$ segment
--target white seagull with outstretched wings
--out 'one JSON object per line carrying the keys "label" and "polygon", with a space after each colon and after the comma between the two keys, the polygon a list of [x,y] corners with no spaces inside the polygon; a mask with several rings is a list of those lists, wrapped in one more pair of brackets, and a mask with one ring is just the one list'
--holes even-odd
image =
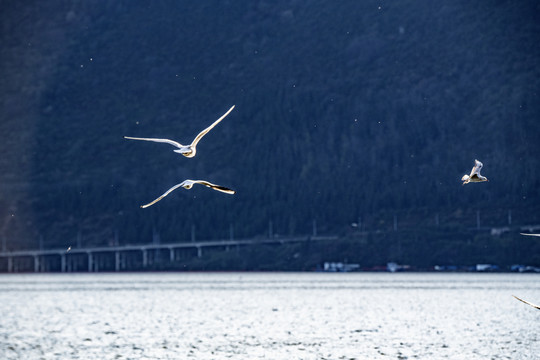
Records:
{"label": "white seagull with outstretched wings", "polygon": [[183,181],[183,182],[172,187],[168,190],[162,195],[153,201],[145,205],[142,205],[141,208],[146,208],[154,204],[159,201],[177,188],[182,187],[186,189],[191,189],[194,184],[200,184],[206,186],[215,190],[229,194],[235,194],[235,191],[225,187],[218,185],[202,180],[190,180],[188,179]]}
{"label": "white seagull with outstretched wings", "polygon": [[464,185],[471,182],[481,182],[488,181],[487,177],[485,177],[480,174],[480,170],[481,170],[483,166],[482,162],[475,160],[475,165],[472,169],[470,175],[465,174],[462,178],[463,184],[461,185]]}
{"label": "white seagull with outstretched wings", "polygon": [[131,137],[123,136],[127,139],[149,141],[156,142],[167,143],[174,146],[179,149],[173,151],[181,154],[189,158],[195,157],[196,151],[196,146],[201,139],[205,135],[221,121],[235,108],[234,104],[227,112],[212,124],[198,134],[190,145],[183,145],[175,141],[169,139],[153,138],[143,138]]}

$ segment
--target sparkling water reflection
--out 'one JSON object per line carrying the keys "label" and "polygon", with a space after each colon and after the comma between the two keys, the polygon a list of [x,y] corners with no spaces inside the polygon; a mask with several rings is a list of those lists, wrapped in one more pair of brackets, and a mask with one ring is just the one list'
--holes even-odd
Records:
{"label": "sparkling water reflection", "polygon": [[540,276],[532,274],[467,274],[365,273],[343,274],[309,273],[134,273],[130,274],[55,274],[0,275],[0,359],[249,359],[528,359],[540,354],[540,312],[512,298],[512,293],[540,304]]}

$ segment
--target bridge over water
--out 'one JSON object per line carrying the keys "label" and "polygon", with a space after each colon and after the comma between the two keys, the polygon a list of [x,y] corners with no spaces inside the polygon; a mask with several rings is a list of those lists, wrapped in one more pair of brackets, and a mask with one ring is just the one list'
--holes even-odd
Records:
{"label": "bridge over water", "polygon": [[40,250],[33,250],[6,252],[0,252],[0,272],[73,272],[126,271],[144,269],[158,262],[167,261],[174,263],[190,257],[202,257],[205,249],[218,248],[228,250],[243,246],[266,244],[280,244],[298,242],[336,240],[338,236],[300,236],[283,238],[278,237],[257,239],[204,241],[161,244],[130,245],[104,247]]}

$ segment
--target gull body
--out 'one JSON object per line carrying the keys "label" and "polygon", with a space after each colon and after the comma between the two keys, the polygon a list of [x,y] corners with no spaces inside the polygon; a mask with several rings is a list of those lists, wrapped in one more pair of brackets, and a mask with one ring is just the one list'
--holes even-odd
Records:
{"label": "gull body", "polygon": [[533,236],[540,237],[540,234],[524,233],[519,233],[522,235],[529,236]]}
{"label": "gull body", "polygon": [[471,182],[481,182],[488,181],[487,177],[485,177],[480,174],[480,170],[482,169],[483,165],[480,161],[476,160],[475,161],[475,165],[472,169],[470,174],[468,175],[466,174],[462,177],[463,185],[467,184]]}
{"label": "gull body", "polygon": [[208,127],[199,133],[195,138],[191,144],[187,145],[183,145],[175,141],[169,139],[153,138],[145,138],[131,137],[123,136],[127,139],[147,141],[166,143],[174,146],[178,148],[174,152],[182,154],[186,157],[191,158],[196,155],[196,147],[198,143],[202,138],[205,135],[220,122],[234,109],[235,105],[233,105],[228,111],[217,120]]}
{"label": "gull body", "polygon": [[215,190],[229,194],[235,194],[235,191],[225,187],[218,185],[202,180],[190,180],[188,179],[183,181],[183,182],[172,187],[168,190],[162,195],[153,201],[145,205],[142,205],[141,208],[146,208],[154,204],[159,201],[177,188],[182,187],[186,189],[191,189],[194,184],[200,184],[206,186]]}
{"label": "gull body", "polygon": [[513,295],[512,295],[513,297],[522,302],[535,308],[540,310],[540,306],[536,305],[524,300],[517,297]]}

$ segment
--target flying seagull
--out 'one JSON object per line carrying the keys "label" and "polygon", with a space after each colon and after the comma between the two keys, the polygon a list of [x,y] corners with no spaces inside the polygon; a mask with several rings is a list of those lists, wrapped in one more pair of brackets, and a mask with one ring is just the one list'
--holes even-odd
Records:
{"label": "flying seagull", "polygon": [[540,310],[540,306],[538,306],[529,302],[519,298],[513,295],[512,296],[518,300],[535,308]]}
{"label": "flying seagull", "polygon": [[201,139],[205,135],[221,121],[234,109],[235,105],[233,105],[227,112],[212,124],[198,134],[190,145],[183,145],[175,141],[167,139],[153,138],[140,138],[123,136],[127,139],[149,141],[167,143],[174,146],[179,149],[173,151],[181,154],[189,158],[195,157],[196,151],[196,146]]}
{"label": "flying seagull", "polygon": [[223,192],[229,194],[235,194],[235,191],[225,187],[218,185],[213,184],[209,182],[202,180],[191,180],[187,179],[181,183],[174,186],[168,190],[162,195],[153,201],[145,205],[142,205],[141,208],[145,208],[150,206],[159,201],[177,188],[182,187],[186,189],[191,189],[194,184],[199,184],[204,185],[215,190]]}
{"label": "flying seagull", "polygon": [[476,160],[475,161],[475,165],[472,169],[470,175],[465,174],[462,178],[463,184],[461,185],[464,185],[471,182],[481,182],[488,181],[488,179],[480,174],[480,170],[482,169],[483,165],[480,161]]}
{"label": "flying seagull", "polygon": [[540,234],[524,233],[520,233],[521,235],[530,236],[535,236],[540,237]]}

